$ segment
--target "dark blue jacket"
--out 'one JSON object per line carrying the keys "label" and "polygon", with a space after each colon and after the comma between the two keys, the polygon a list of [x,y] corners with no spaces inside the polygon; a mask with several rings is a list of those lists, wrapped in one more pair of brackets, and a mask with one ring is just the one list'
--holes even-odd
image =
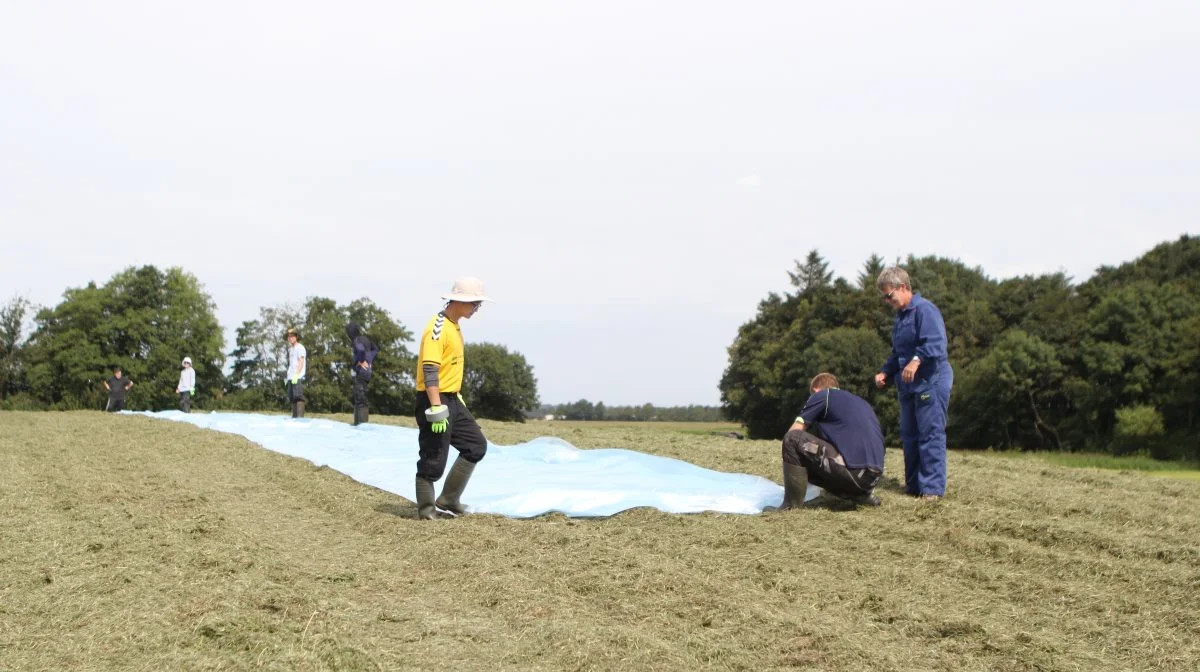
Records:
{"label": "dark blue jacket", "polygon": [[[369,380],[371,373],[371,367],[379,351],[378,346],[370,339],[361,333],[361,329],[355,322],[349,322],[346,328],[346,333],[352,340],[355,374]],[[363,369],[358,366],[364,361],[368,363],[368,368]]]}
{"label": "dark blue jacket", "polygon": [[[949,375],[947,356],[947,339],[944,321],[936,305],[915,293],[908,306],[898,312],[895,318],[892,335],[892,354],[880,370],[904,392],[937,380],[942,375]],[[921,360],[916,377],[911,385],[903,383],[897,374],[917,355]]]}
{"label": "dark blue jacket", "polygon": [[830,387],[813,394],[806,403],[797,419],[808,425],[817,425],[821,434],[839,450],[848,469],[869,468],[882,472],[884,460],[884,439],[879,421],[870,404],[852,393]]}

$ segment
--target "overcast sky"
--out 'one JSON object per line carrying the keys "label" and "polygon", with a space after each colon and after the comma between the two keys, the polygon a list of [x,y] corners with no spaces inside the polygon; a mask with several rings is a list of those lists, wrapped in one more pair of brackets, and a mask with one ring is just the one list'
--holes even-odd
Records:
{"label": "overcast sky", "polygon": [[66,288],[104,281],[128,265],[182,266],[202,280],[228,333],[263,307],[321,294],[343,302],[366,295],[418,332],[456,276],[476,274],[496,301],[463,327],[467,340],[499,342],[522,353],[534,367],[543,401],[601,400],[609,404],[715,404],[730,342],[767,292],[788,290],[786,271],[815,247],[848,279],[870,254],[956,256],[998,278],[1063,270],[1082,282],[1100,265],[1129,261],[1160,242],[1200,232],[1200,6],[1194,2],[703,2],[494,2],[80,2],[7,0],[0,10],[0,292],[54,305]]}

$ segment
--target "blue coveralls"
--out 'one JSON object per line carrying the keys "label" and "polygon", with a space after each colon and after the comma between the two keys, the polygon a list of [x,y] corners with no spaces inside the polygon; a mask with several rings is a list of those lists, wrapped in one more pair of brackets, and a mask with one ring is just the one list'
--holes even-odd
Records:
{"label": "blue coveralls", "polygon": [[[947,338],[943,318],[935,305],[915,293],[908,306],[897,313],[893,327],[891,355],[881,370],[897,387],[900,406],[900,431],[905,461],[905,492],[914,495],[944,495],[946,487],[946,429],[948,406],[953,380],[953,370],[947,359]],[[903,383],[899,374],[915,355],[921,360],[913,383]]]}

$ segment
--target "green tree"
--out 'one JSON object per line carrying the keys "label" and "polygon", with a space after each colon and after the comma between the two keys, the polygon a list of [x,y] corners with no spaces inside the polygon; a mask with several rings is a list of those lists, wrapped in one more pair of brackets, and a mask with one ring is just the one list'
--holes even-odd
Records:
{"label": "green tree", "polygon": [[350,412],[351,402],[353,353],[344,329],[350,320],[354,320],[381,349],[373,365],[373,376],[367,392],[373,413],[403,415],[411,414],[415,394],[413,378],[415,358],[405,345],[413,339],[411,333],[371,300],[362,298],[343,306],[326,297],[311,297],[301,306],[285,305],[261,308],[258,319],[246,321],[237,330],[237,346],[231,354],[233,364],[230,376],[229,406],[250,410],[274,408],[285,404],[283,383],[288,364],[286,333],[289,328],[297,329],[307,354],[305,392],[308,410],[316,412]]}
{"label": "green tree", "polygon": [[182,357],[191,356],[197,379],[196,406],[204,407],[220,395],[224,380],[223,333],[215,317],[215,306],[196,277],[176,267],[162,271],[152,265],[123,270],[102,287],[90,282],[85,288],[68,289],[61,304],[38,312],[35,331],[30,340],[28,376],[31,390],[44,402],[58,408],[102,408],[106,394],[101,383],[115,366],[121,366],[135,384],[128,401],[131,408],[169,409],[177,405],[176,389]]}
{"label": "green tree", "polygon": [[966,367],[956,382],[949,431],[953,446],[972,448],[1012,448],[1061,450],[1068,447],[1059,427],[1060,421],[1070,410],[1065,400],[1062,385],[1066,370],[1053,347],[1035,336],[1016,329],[1004,332],[987,355]]}
{"label": "green tree", "polygon": [[1165,425],[1162,414],[1155,407],[1144,405],[1119,408],[1115,413],[1116,420],[1112,449],[1113,455],[1122,455],[1139,453],[1157,457],[1161,450],[1161,441],[1165,431]]}
{"label": "green tree", "polygon": [[739,328],[737,336],[728,350],[730,359],[719,383],[722,407],[727,418],[745,424],[750,438],[772,438],[778,431],[788,388],[784,381],[783,359],[789,352],[784,339],[790,329],[810,312],[810,307],[795,297],[784,298],[773,293],[760,303],[756,317]]}
{"label": "green tree", "polygon": [[1175,437],[1168,443],[1176,448],[1175,452],[1181,457],[1187,457],[1194,460],[1200,459],[1200,338],[1187,338],[1187,334],[1200,335],[1200,315],[1196,315],[1181,323],[1177,332],[1184,335],[1175,352],[1165,362],[1165,372],[1163,380],[1164,399],[1162,409],[1165,420]]}
{"label": "green tree", "polygon": [[1188,347],[1184,344],[1196,341],[1196,333],[1187,331],[1198,311],[1197,296],[1191,296],[1177,284],[1158,285],[1149,280],[1138,280],[1127,284],[1112,286],[1087,314],[1087,330],[1081,348],[1082,375],[1091,385],[1079,402],[1082,410],[1094,428],[1093,444],[1104,445],[1113,432],[1116,408],[1135,405],[1174,406],[1169,365],[1179,360]]}
{"label": "green tree", "polygon": [[0,311],[0,401],[6,400],[11,394],[24,390],[24,365],[22,351],[25,344],[27,316],[32,306],[28,299],[15,295]]}
{"label": "green tree", "polygon": [[857,277],[857,287],[864,292],[870,292],[875,290],[878,277],[886,267],[884,260],[880,255],[874,253],[862,264],[862,269]]}
{"label": "green tree", "polygon": [[468,404],[473,414],[480,418],[524,422],[525,412],[537,408],[539,404],[536,379],[532,368],[520,353],[512,352],[502,345],[486,343],[468,343],[464,349],[465,368],[463,386]]}
{"label": "green tree", "polygon": [[285,403],[283,381],[288,364],[288,348],[286,333],[288,329],[301,324],[301,309],[293,306],[283,305],[276,307],[261,307],[258,319],[245,321],[236,331],[236,348],[229,354],[233,361],[224,406],[246,410],[260,410],[277,407]]}
{"label": "green tree", "polygon": [[807,254],[804,264],[796,260],[796,270],[788,272],[791,283],[799,293],[818,291],[829,286],[833,278],[833,273],[828,270],[828,264],[815,248]]}

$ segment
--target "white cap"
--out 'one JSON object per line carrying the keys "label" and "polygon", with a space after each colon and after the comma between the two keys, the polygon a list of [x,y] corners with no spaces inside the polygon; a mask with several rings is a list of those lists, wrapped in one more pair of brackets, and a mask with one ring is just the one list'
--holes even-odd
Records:
{"label": "white cap", "polygon": [[441,297],[443,300],[465,302],[467,303],[479,301],[492,301],[489,297],[484,294],[484,290],[482,282],[476,278],[470,276],[458,278],[455,282],[450,293]]}
{"label": "white cap", "polygon": [[192,359],[189,357],[185,357],[183,360],[183,364],[192,364]]}

